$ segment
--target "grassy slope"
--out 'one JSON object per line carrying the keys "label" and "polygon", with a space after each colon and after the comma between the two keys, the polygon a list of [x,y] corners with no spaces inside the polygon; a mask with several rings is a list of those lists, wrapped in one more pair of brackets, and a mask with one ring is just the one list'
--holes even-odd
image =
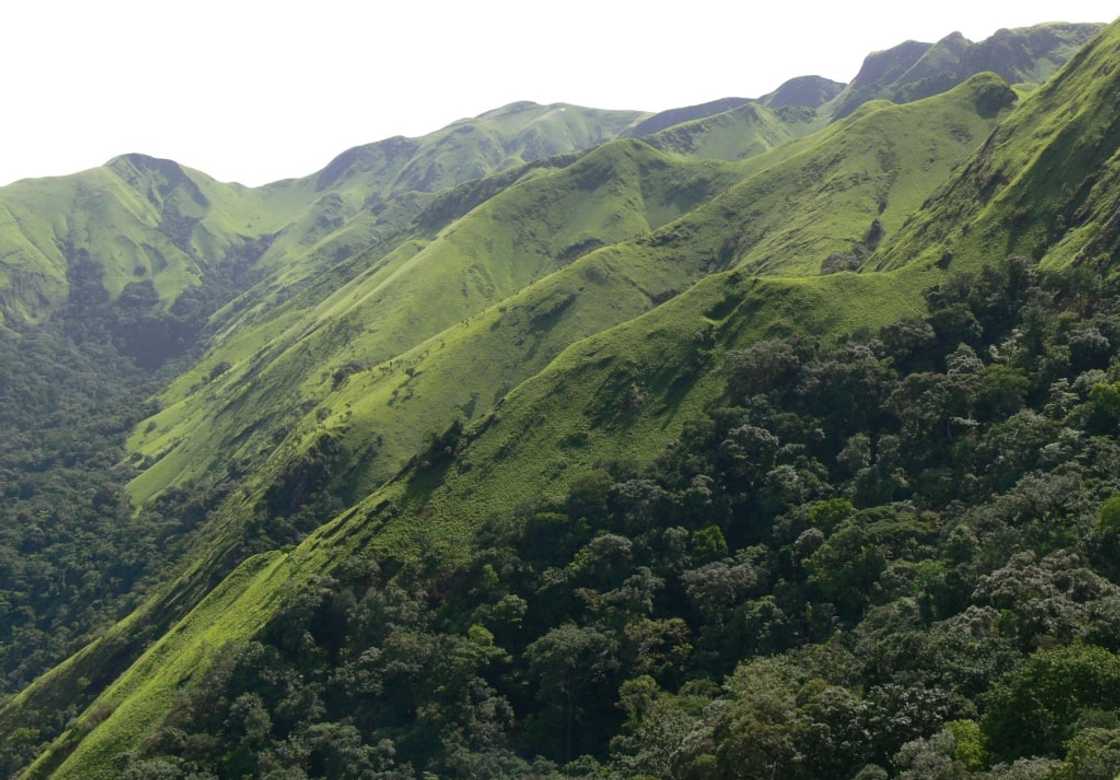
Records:
{"label": "grassy slope", "polygon": [[120,156],[101,167],[70,176],[21,181],[0,190],[0,321],[40,322],[69,295],[69,271],[84,252],[101,273],[103,286],[114,299],[128,283],[151,278],[166,307],[187,289],[200,284],[213,265],[228,261],[249,240],[275,237],[259,264],[277,284],[295,284],[328,265],[392,235],[394,228],[411,220],[434,194],[489,173],[518,166],[524,162],[589,148],[612,138],[648,115],[638,112],[597,110],[559,104],[546,107],[523,102],[495,110],[417,139],[395,138],[346,151],[315,175],[254,188],[222,183],[170,161],[135,155]]}
{"label": "grassy slope", "polygon": [[879,101],[867,105],[847,119],[813,135],[751,161],[761,171],[737,187],[719,206],[735,214],[738,230],[734,238],[737,263],[756,271],[777,274],[817,274],[827,256],[864,246],[875,220],[884,236],[893,233],[947,175],[973,151],[991,131],[1000,110],[1014,102],[1014,93],[999,79],[989,74],[977,76],[950,92],[916,103],[900,106]]}
{"label": "grassy slope", "polygon": [[1070,66],[1033,93],[988,141],[958,178],[954,179],[883,248],[874,262],[879,269],[951,259],[953,264],[974,263],[993,256],[1021,254],[1063,264],[1078,260],[1107,259],[1120,245],[1120,226],[1116,218],[1120,177],[1120,106],[1114,98],[1120,89],[1120,28],[1115,24],[1076,56]]}
{"label": "grassy slope", "polygon": [[263,627],[281,602],[281,583],[289,579],[287,555],[268,552],[245,561],[180,621],[156,642],[99,697],[99,713],[112,712],[112,717],[90,713],[63,736],[64,749],[43,754],[26,772],[27,777],[70,776],[89,778],[116,778],[115,756],[134,747],[134,735],[147,729],[154,720],[158,720],[172,703],[180,687],[205,671],[228,642],[246,638]]}
{"label": "grassy slope", "polygon": [[803,107],[816,109],[838,96],[847,85],[819,76],[802,76],[787,80],[777,90],[759,98],[759,102],[775,110],[788,107]]}
{"label": "grassy slope", "polygon": [[1099,25],[1046,24],[1034,27],[1000,31],[981,43],[972,43],[956,32],[936,44],[908,41],[889,50],[869,55],[857,77],[847,86],[816,77],[794,78],[758,101],[730,99],[655,115],[637,127],[656,148],[711,159],[736,160],[760,154],[813,132],[833,120],[844,119],[872,100],[906,103],[943,93],[981,73],[993,71],[1011,84],[1043,82],[1099,29]]}
{"label": "grassy slope", "polygon": [[[921,288],[935,279],[908,269],[892,274],[762,278],[734,269],[712,274],[660,307],[634,283],[666,285],[682,280],[679,269],[687,265],[706,270],[739,222],[726,217],[722,231],[713,229],[715,220],[731,211],[719,204],[736,196],[734,188],[651,236],[594,252],[530,286],[517,297],[441,334],[443,348],[434,340],[412,352],[415,371],[411,419],[428,419],[431,431],[460,412],[456,407],[482,386],[477,356],[485,353],[500,374],[528,363],[531,374],[510,391],[494,415],[479,415],[474,441],[462,459],[474,468],[443,475],[442,485],[431,474],[409,474],[377,491],[308,539],[294,554],[305,565],[289,573],[324,571],[358,549],[405,552],[434,545],[461,555],[464,536],[482,516],[504,513],[524,501],[561,488],[570,478],[605,457],[649,458],[719,391],[720,379],[710,371],[724,351],[769,333],[803,329],[832,333],[885,322],[918,308]],[[101,757],[131,745],[145,733],[135,712],[154,713],[174,686],[175,677],[141,663],[99,700],[117,712],[84,739],[58,776],[95,776]],[[388,421],[378,395],[394,384],[372,373],[351,378],[329,402],[336,409],[325,426],[349,426],[357,437],[369,434],[375,420]],[[244,617],[206,610],[188,620],[193,635],[205,635],[217,624],[229,639],[246,635],[252,624]],[[571,304],[549,312],[536,329],[524,327],[547,301],[567,298],[569,288],[580,292]],[[861,134],[879,110],[891,121],[898,107],[883,106],[851,119],[846,133]],[[635,408],[618,407],[614,400],[630,386],[637,386],[639,401]],[[62,760],[73,746],[64,735],[42,765]],[[537,338],[540,370],[536,371],[530,338],[518,345],[513,335]],[[51,687],[49,679],[24,696],[39,701]],[[961,104],[965,89],[943,100]],[[173,633],[155,647],[175,647]],[[399,515],[384,510],[386,500],[399,508]],[[698,351],[698,338],[710,343],[709,350]],[[786,163],[796,165],[802,155],[792,154]],[[102,642],[111,643],[119,627]],[[306,430],[291,438],[308,439]]]}
{"label": "grassy slope", "polygon": [[752,101],[727,111],[677,124],[650,135],[646,139],[650,144],[662,150],[706,159],[741,160],[760,154],[811,132],[820,126],[815,113],[809,109],[795,109],[773,110],[760,103]]}
{"label": "grassy slope", "polygon": [[83,253],[100,269],[104,288],[115,298],[128,283],[150,279],[166,305],[186,289],[199,283],[213,262],[221,262],[248,239],[280,229],[299,207],[292,198],[219,183],[198,172],[162,160],[130,155],[113,159],[108,165],[71,176],[21,181],[0,190],[0,318],[34,322],[44,319],[69,293],[68,271]]}
{"label": "grassy slope", "polygon": [[[352,455],[353,469],[344,478],[359,494],[374,487],[401,462],[377,469],[361,457],[372,430],[379,433],[402,454],[415,452],[426,434],[441,431],[457,416],[469,421],[499,402],[508,390],[542,369],[568,345],[643,314],[712,271],[737,263],[753,273],[760,252],[784,252],[788,263],[771,265],[776,273],[814,274],[834,241],[846,246],[860,240],[884,199],[889,205],[882,216],[889,228],[901,221],[906,209],[915,207],[968,151],[967,139],[978,145],[995,120],[976,113],[976,96],[1007,89],[991,77],[978,77],[952,93],[908,106],[874,105],[814,140],[748,163],[746,179],[650,236],[599,250],[531,285],[520,293],[415,347],[386,367],[360,372],[322,402],[332,413],[321,424],[316,412],[305,415],[297,442],[306,447],[324,429],[338,434]],[[743,236],[759,223],[769,239],[747,249]],[[909,143],[883,143],[888,133]],[[897,167],[883,172],[881,162],[887,158]],[[805,187],[805,180],[814,179],[819,187]],[[477,355],[488,356],[481,371]],[[842,169],[824,176],[831,165]]]}
{"label": "grassy slope", "polygon": [[[991,77],[978,77],[949,94],[907,106],[876,104],[817,135],[734,168],[667,157],[633,140],[607,145],[570,167],[531,178],[501,193],[427,242],[410,241],[312,307],[299,300],[257,326],[239,329],[164,394],[164,410],[135,433],[130,445],[153,464],[133,482],[133,498],[143,502],[167,487],[217,470],[233,459],[284,461],[311,444],[324,429],[341,437],[349,452],[347,480],[359,495],[395,473],[428,435],[444,428],[456,414],[468,420],[486,412],[511,388],[535,372],[571,342],[641,314],[709,272],[735,263],[772,273],[815,274],[826,255],[858,245],[877,215],[890,232],[989,131],[995,114],[977,109],[982,97],[1008,90]],[[729,186],[738,177],[744,181],[645,239],[651,230]],[[575,258],[572,249],[633,239],[637,240]],[[209,383],[207,374],[221,362],[232,368]],[[339,387],[334,377],[340,369],[355,372]],[[277,436],[289,431],[285,444],[276,449]]]}
{"label": "grassy slope", "polygon": [[1099,24],[1045,24],[1032,27],[1000,31],[982,42],[973,43],[956,32],[935,44],[909,41],[891,49],[869,55],[855,79],[834,100],[822,107],[822,113],[838,118],[847,116],[868,100],[883,99],[903,103],[937,94],[979,73],[993,71],[1010,83],[1044,81],[1101,29]]}
{"label": "grassy slope", "polygon": [[[278,567],[300,563],[255,591],[252,599],[229,610],[207,610],[192,616],[183,630],[200,635],[215,627],[231,628],[231,637],[247,633],[249,607],[273,602],[280,588],[297,585],[306,572],[328,567],[354,549],[406,548],[434,543],[452,552],[462,548],[462,535],[480,515],[507,510],[525,498],[556,490],[586,466],[602,458],[634,456],[648,459],[691,414],[719,392],[719,379],[709,371],[726,349],[769,333],[803,329],[833,333],[887,321],[919,308],[921,290],[943,278],[945,272],[925,264],[910,264],[896,271],[807,278],[756,278],[736,270],[715,274],[653,311],[571,345],[545,369],[512,391],[496,416],[480,423],[462,459],[475,467],[448,473],[440,484],[428,484],[424,474],[406,474],[317,531],[287,559],[270,561]],[[143,708],[171,690],[176,679],[151,666],[130,669],[127,682],[101,701],[118,709],[88,736],[60,776],[112,776],[104,751],[136,744],[149,725],[125,716],[129,713],[158,711]],[[0,723],[11,723],[20,705],[41,695],[52,683],[45,679],[20,697],[21,702],[0,709]],[[634,405],[618,407],[619,388],[634,384],[639,388]],[[68,751],[65,735],[42,762],[63,759]],[[1033,111],[1035,95],[1007,120],[1014,124]],[[714,336],[709,349],[697,350],[697,334],[710,328]],[[388,497],[405,510],[395,517],[380,508]],[[173,647],[174,636],[167,636],[156,647]]]}
{"label": "grassy slope", "polygon": [[[284,234],[262,262],[265,267],[276,267],[287,285],[309,272],[291,258],[302,255],[295,247],[314,245],[342,229],[351,235],[350,248],[369,245],[411,219],[438,193],[485,176],[547,158],[588,149],[616,137],[649,115],[634,111],[609,111],[562,104],[542,105],[521,101],[472,118],[460,120],[436,132],[417,138],[396,137],[346,150],[318,172],[304,178],[274,183],[263,188],[268,193],[299,191],[313,202],[313,208]],[[336,240],[332,256],[336,258],[339,251]],[[322,263],[310,263],[311,273]]]}
{"label": "grassy slope", "polygon": [[[189,479],[235,456],[254,460],[276,445],[273,436],[313,406],[341,413],[349,401],[331,397],[335,371],[348,365],[363,369],[363,377],[396,377],[414,361],[401,356],[412,348],[514,294],[550,272],[567,265],[594,247],[640,236],[729,185],[737,173],[729,166],[670,158],[637,141],[619,141],[596,150],[573,165],[523,180],[487,201],[428,240],[410,240],[311,307],[302,301],[253,326],[233,330],[195,369],[181,377],[164,395],[165,410],[135,434],[131,444],[137,451],[160,461],[134,481],[133,495],[140,502],[177,480]],[[387,382],[380,382],[381,419],[368,422],[385,436],[380,477],[391,475],[414,450],[419,437],[430,431],[427,424],[387,404]],[[219,380],[204,381],[214,365],[225,362],[232,366]],[[268,410],[264,420],[251,410]]]}

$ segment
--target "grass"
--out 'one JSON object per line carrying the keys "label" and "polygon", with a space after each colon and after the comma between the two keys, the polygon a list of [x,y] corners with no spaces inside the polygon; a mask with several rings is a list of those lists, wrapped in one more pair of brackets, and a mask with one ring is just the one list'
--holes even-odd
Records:
{"label": "grass", "polygon": [[1021,103],[959,175],[953,179],[882,248],[875,260],[876,268],[895,268],[911,263],[930,264],[949,256],[956,267],[974,266],[989,258],[1019,254],[1057,265],[1108,258],[1117,245],[1116,227],[1110,220],[1116,209],[1120,135],[1120,109],[1112,97],[1120,86],[1120,75],[1114,66],[1120,54],[1120,30],[1114,24],[1071,60],[1069,65]]}
{"label": "grass", "polygon": [[968,40],[957,32],[934,44],[909,41],[889,50],[870,55],[856,78],[832,101],[822,108],[822,112],[837,118],[844,118],[868,100],[883,99],[904,103],[935,95],[982,72],[994,72],[1009,83],[1041,83],[1055,72],[1101,29],[1100,24],[1072,24],[1053,23],[1009,30],[1004,29],[978,44]]}
{"label": "grass", "polygon": [[[580,253],[650,233],[653,228],[726,187],[738,174],[726,165],[668,157],[637,141],[619,141],[594,151],[573,165],[522,181],[485,202],[429,240],[408,241],[314,304],[301,297],[260,322],[232,328],[198,367],[181,377],[164,395],[165,410],[137,430],[129,445],[137,452],[158,461],[133,482],[133,499],[142,502],[175,482],[198,478],[234,457],[259,462],[260,452],[274,448],[276,432],[296,428],[293,443],[310,440],[296,421],[306,416],[316,428],[320,408],[337,417],[349,411],[358,430],[377,430],[386,440],[379,477],[389,476],[414,452],[418,438],[433,430],[429,421],[421,424],[388,401],[407,378],[404,371],[428,373],[416,366],[422,355],[458,339],[459,327],[550,273],[579,262]],[[377,386],[361,399],[335,392],[335,373],[352,365],[362,369],[361,382],[348,383],[365,389],[375,377]],[[490,374],[487,404],[498,386],[524,377],[502,377],[499,372]],[[232,366],[217,382],[205,381],[213,366],[224,362]],[[364,417],[358,413],[373,408],[378,412]]]}
{"label": "grass", "polygon": [[[608,143],[574,162],[525,170],[494,159],[495,188],[459,191],[467,213],[404,236],[357,214],[320,235],[315,217],[284,239],[305,252],[290,264],[269,256],[271,274],[215,318],[214,348],[164,394],[164,410],[135,434],[130,447],[155,462],[132,486],[138,500],[236,459],[252,466],[252,477],[202,532],[195,556],[134,615],[0,709],[0,733],[19,723],[22,711],[66,700],[82,675],[117,661],[130,667],[103,691],[75,728],[60,737],[35,765],[40,776],[113,777],[113,756],[141,744],[182,686],[213,661],[223,641],[251,637],[292,588],[358,554],[406,556],[434,548],[451,561],[466,555],[477,523],[563,491],[573,478],[611,459],[647,462],[723,391],[719,368],[729,352],[766,336],[795,333],[832,337],[920,312],[923,291],[950,273],[935,262],[914,262],[914,250],[932,238],[934,256],[953,246],[952,270],[972,262],[953,240],[960,213],[997,244],[1006,203],[1051,213],[1062,197],[1043,186],[1044,173],[1103,171],[1084,191],[1083,245],[1100,238],[1117,190],[1110,129],[1119,26],[1001,119],[989,98],[1010,95],[1007,85],[982,75],[945,94],[903,106],[874,102],[824,129],[739,162],[706,161],[632,141]],[[343,480],[355,503],[288,553],[273,553],[244,562],[212,590],[213,573],[232,568],[228,550],[241,533],[247,504],[324,430],[339,437],[348,455]],[[456,418],[468,419],[470,444],[439,480],[413,470],[387,482],[424,441]],[[515,106],[478,119],[487,126],[438,143],[445,152],[483,132],[525,133],[556,108]],[[862,243],[873,218],[883,223],[884,242],[862,273],[816,274],[826,254]],[[380,151],[339,164],[338,200],[319,198],[316,215],[345,214],[360,175],[382,176]],[[965,208],[986,171],[1004,169],[1016,175],[991,204]],[[434,151],[406,175],[435,169],[452,180],[463,171]],[[170,628],[132,664],[138,631],[166,624]],[[385,239],[332,262],[332,250],[375,235]],[[525,159],[516,144],[502,159]]]}
{"label": "grass", "polygon": [[204,675],[229,643],[247,639],[264,626],[280,604],[281,593],[277,585],[287,579],[287,556],[274,551],[247,560],[156,642],[94,702],[84,715],[58,739],[73,750],[48,752],[29,768],[25,776],[92,779],[118,777],[114,758],[137,748],[140,736],[172,706],[184,685]]}
{"label": "grass", "polygon": [[[574,164],[519,181],[428,239],[407,241],[316,303],[298,295],[255,324],[241,320],[193,370],[183,375],[163,396],[164,410],[134,433],[129,446],[152,464],[132,484],[133,499],[141,504],[168,487],[215,474],[233,459],[256,467],[295,458],[325,430],[339,436],[349,454],[347,489],[360,496],[397,472],[428,435],[444,429],[455,416],[477,417],[573,342],[642,314],[713,271],[733,265],[770,274],[816,274],[827,255],[859,246],[877,217],[889,234],[985,136],[997,118],[977,111],[977,95],[1002,88],[996,78],[981,76],[944,95],[903,107],[879,102],[810,137],[738,164],[704,162],[658,152],[639,141],[620,141],[600,147]],[[224,362],[231,368],[216,381],[207,381],[210,370]],[[349,376],[338,386],[338,371]]]}
{"label": "grass", "polygon": [[[567,105],[514,104],[417,139],[397,138],[349,150],[314,175],[255,188],[223,183],[170,161],[129,154],[74,176],[25,180],[0,189],[0,322],[42,323],[70,294],[69,272],[79,256],[87,257],[112,300],[131,282],[151,279],[166,309],[187,289],[204,284],[215,266],[239,260],[249,242],[266,237],[271,243],[259,267],[273,271],[275,284],[290,285],[318,273],[342,251],[363,247],[410,221],[434,194],[496,171],[510,169],[529,161],[590,148],[614,137],[648,115],[633,111],[606,111]],[[328,238],[332,252],[321,251]]]}

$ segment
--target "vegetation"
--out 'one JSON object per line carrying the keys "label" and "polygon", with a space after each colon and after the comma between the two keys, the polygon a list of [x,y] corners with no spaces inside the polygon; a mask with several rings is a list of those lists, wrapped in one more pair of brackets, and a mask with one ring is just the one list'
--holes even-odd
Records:
{"label": "vegetation", "polygon": [[1096,28],[1060,25],[1004,32],[979,45],[956,37],[872,56],[852,85],[797,78],[759,100],[731,99],[652,115],[516,103],[416,139],[396,138],[346,151],[315,175],[253,189],[219,183],[171,162],[131,154],[74,177],[23,182],[0,191],[0,420],[17,433],[0,455],[0,659],[10,697],[0,700],[0,771],[29,778],[592,777],[1109,778],[1120,768],[1116,612],[1119,542],[1120,311],[1108,258],[1115,243],[1117,26],[1072,52]]}
{"label": "vegetation", "polygon": [[[1115,621],[1120,597],[1115,560],[1120,415],[1107,393],[1120,379],[1120,309],[1091,273],[1040,274],[1027,260],[1015,259],[973,277],[957,277],[929,292],[929,314],[830,346],[801,338],[766,340],[735,354],[725,367],[725,395],[646,470],[613,462],[577,481],[561,500],[536,502],[481,526],[467,561],[357,557],[289,593],[281,610],[253,640],[228,647],[202,681],[177,697],[162,726],[128,762],[124,776],[416,777],[757,777],[1108,777],[1120,770],[1120,660]],[[457,452],[450,433],[432,451]]]}

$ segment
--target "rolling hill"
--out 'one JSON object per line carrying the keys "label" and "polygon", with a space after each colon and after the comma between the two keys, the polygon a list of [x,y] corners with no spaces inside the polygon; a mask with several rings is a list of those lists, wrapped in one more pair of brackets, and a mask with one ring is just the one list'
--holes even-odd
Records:
{"label": "rolling hill", "polygon": [[[65,305],[124,307],[143,287],[148,316],[174,315],[191,289],[209,291],[186,362],[158,397],[160,410],[136,426],[128,440],[132,504],[149,508],[175,492],[218,496],[191,538],[190,553],[162,574],[138,609],[0,707],[0,739],[47,739],[23,777],[116,778],[125,757],[150,746],[165,719],[208,680],[232,644],[259,641],[329,574],[338,577],[372,559],[394,567],[429,566],[452,584],[429,601],[455,605],[454,588],[482,588],[467,576],[481,532],[527,525],[536,505],[569,507],[590,475],[650,467],[728,402],[726,367],[746,348],[777,337],[835,343],[928,313],[927,292],[956,274],[1019,254],[1053,267],[1076,265],[1106,271],[1118,247],[1120,25],[1098,26],[1053,25],[999,33],[978,45],[954,35],[934,45],[910,43],[870,57],[846,87],[814,77],[792,81],[757,101],[730,99],[655,115],[516,103],[418,139],[393,139],[346,151],[317,174],[253,189],[219,183],[174,163],[131,155],[71,178],[22,182],[0,191],[0,302],[7,325],[26,330]],[[56,733],[38,723],[76,701],[82,713]],[[489,648],[477,612],[456,629]],[[584,587],[581,597],[609,616],[612,601]],[[1022,98],[1008,82],[1044,82]],[[782,455],[794,463],[811,445],[801,443]],[[518,576],[514,568],[491,567],[494,578]]]}
{"label": "rolling hill", "polygon": [[[236,265],[285,266],[286,278],[295,275],[300,258],[313,253],[326,238],[346,226],[365,247],[398,222],[410,220],[434,193],[524,163],[589,148],[612,138],[645,116],[637,112],[609,112],[572,106],[517,103],[452,125],[420,139],[393,138],[348,150],[314,174],[253,189],[218,182],[174,162],[133,154],[115,158],[104,166],[74,176],[18,182],[0,192],[0,209],[4,215],[0,236],[0,311],[5,323],[41,322],[68,299],[75,282],[102,289],[115,301],[129,285],[152,288],[162,310],[170,309],[184,292],[205,285],[208,278]],[[329,256],[336,261],[346,244],[337,238]]]}

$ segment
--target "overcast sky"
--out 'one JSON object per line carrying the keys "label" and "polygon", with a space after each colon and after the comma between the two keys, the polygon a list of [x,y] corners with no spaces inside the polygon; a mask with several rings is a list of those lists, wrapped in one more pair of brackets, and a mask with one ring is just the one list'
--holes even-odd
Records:
{"label": "overcast sky", "polygon": [[120,153],[136,151],[175,159],[221,179],[256,184],[315,171],[345,148],[398,134],[417,135],[518,99],[654,111],[732,95],[754,98],[793,76],[814,73],[848,82],[866,54],[910,38],[933,41],[957,29],[976,41],[999,29],[1051,20],[1110,21],[1119,10],[1113,0],[874,2],[741,2],[697,0],[627,2],[600,0],[426,2],[419,0],[380,2],[196,0],[189,1],[5,2],[0,38],[4,112],[0,120],[0,184],[24,177],[61,174],[95,166]]}

